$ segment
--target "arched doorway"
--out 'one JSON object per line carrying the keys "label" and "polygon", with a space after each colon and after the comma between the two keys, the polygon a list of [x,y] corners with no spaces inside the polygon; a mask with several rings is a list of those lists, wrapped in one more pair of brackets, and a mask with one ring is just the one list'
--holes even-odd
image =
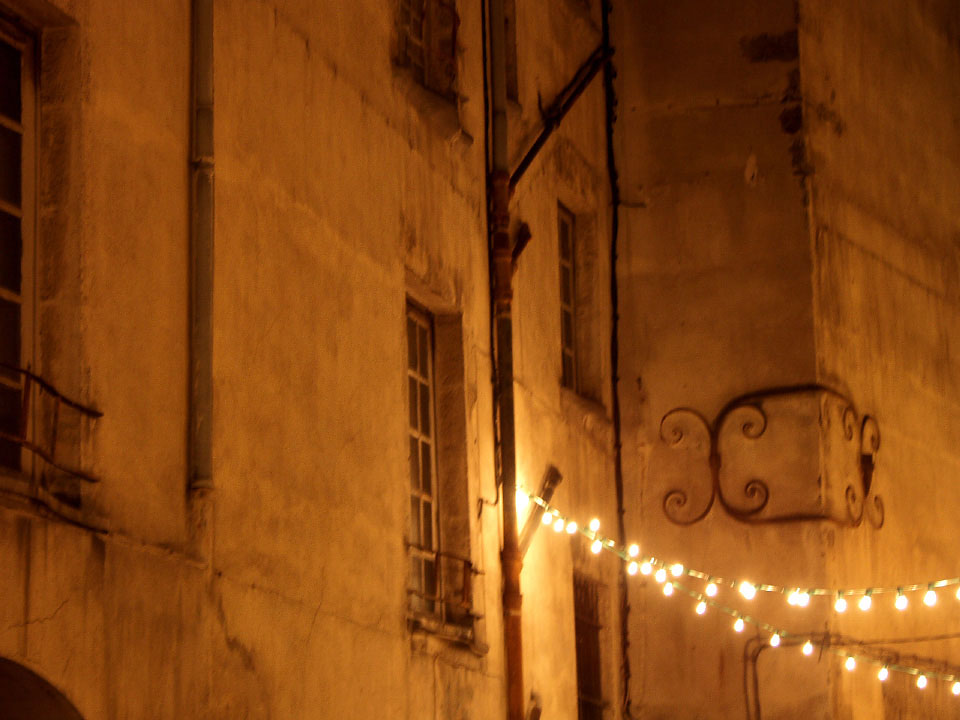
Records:
{"label": "arched doorway", "polygon": [[81,716],[71,703],[53,686],[34,672],[8,659],[0,658],[0,715],[6,720],[82,720]]}

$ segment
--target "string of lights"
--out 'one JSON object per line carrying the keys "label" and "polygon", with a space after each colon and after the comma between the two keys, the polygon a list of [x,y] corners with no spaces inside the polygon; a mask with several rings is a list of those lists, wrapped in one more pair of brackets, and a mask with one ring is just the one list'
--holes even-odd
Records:
{"label": "string of lights", "polygon": [[[846,610],[845,596],[860,597],[858,606],[865,611],[870,609],[872,595],[890,592],[897,592],[896,608],[901,611],[907,607],[903,593],[926,588],[924,603],[929,606],[936,605],[936,588],[960,584],[960,577],[926,583],[899,586],[895,588],[881,587],[852,590],[837,590],[822,588],[794,588],[726,579],[688,568],[679,563],[669,563],[654,557],[641,555],[638,544],[621,547],[614,540],[601,536],[599,520],[594,517],[586,527],[563,515],[541,498],[518,488],[518,504],[533,501],[544,510],[542,522],[557,531],[572,535],[579,533],[591,541],[590,550],[597,555],[604,550],[614,554],[627,563],[626,570],[629,575],[652,575],[654,580],[661,585],[663,594],[670,598],[676,591],[696,601],[695,613],[701,617],[711,608],[733,619],[732,629],[739,634],[749,625],[768,635],[767,641],[772,648],[778,648],[785,641],[800,645],[802,654],[809,658],[819,646],[822,652],[830,652],[844,659],[844,669],[853,672],[859,664],[877,667],[877,679],[883,683],[894,672],[915,677],[916,687],[923,689],[933,680],[949,684],[951,693],[960,697],[960,674],[910,666],[833,645],[829,639],[818,639],[784,630],[722,603],[716,599],[721,585],[736,588],[745,599],[752,600],[758,592],[777,592],[788,595],[788,604],[806,608],[812,595],[827,595],[836,597],[835,608],[838,613]],[[702,592],[686,586],[678,579],[686,576],[707,582]]]}
{"label": "string of lights", "polygon": [[[736,589],[749,601],[759,592],[784,595],[789,605],[802,608],[808,606],[812,597],[820,596],[834,599],[834,610],[839,613],[845,612],[849,605],[848,599],[857,601],[858,608],[862,611],[868,611],[873,605],[873,598],[877,595],[895,595],[894,606],[898,611],[905,611],[910,605],[908,594],[923,590],[922,603],[928,607],[936,606],[938,599],[937,589],[956,586],[955,597],[960,601],[960,576],[893,586],[874,586],[862,588],[832,588],[797,586],[786,586],[732,579],[708,573],[673,562],[668,567],[675,577],[687,576],[706,581],[708,594],[713,597],[722,586]],[[602,538],[598,533],[599,521],[595,520],[586,528],[580,527],[575,521],[567,519],[540,497],[518,489],[518,502],[523,503],[532,501],[544,509],[543,523],[554,527],[558,532],[565,530],[571,534],[580,532],[593,541],[590,548],[596,553],[605,547],[612,550],[614,541]],[[650,574],[647,569],[666,568],[667,564],[651,556],[638,560],[638,569],[644,574]],[[639,556],[639,546],[631,545],[628,550],[635,549],[637,554],[626,559]]]}

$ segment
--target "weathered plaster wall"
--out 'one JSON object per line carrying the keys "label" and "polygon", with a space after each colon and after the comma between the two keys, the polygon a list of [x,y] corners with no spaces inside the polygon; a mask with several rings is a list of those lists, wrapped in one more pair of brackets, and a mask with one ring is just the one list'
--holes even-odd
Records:
{"label": "weathered plaster wall", "polygon": [[[55,7],[71,19],[76,78],[66,84],[79,134],[68,165],[77,210],[80,349],[49,330],[51,375],[104,412],[87,437],[84,460],[103,480],[84,492],[84,513],[107,530],[99,535],[47,518],[8,498],[0,515],[0,654],[30,667],[64,692],[86,718],[499,717],[504,713],[498,510],[478,503],[496,498],[492,439],[480,2],[459,1],[458,102],[447,102],[425,91],[392,62],[395,30],[393,3],[336,3],[322,12],[306,0],[215,2],[216,268],[214,306],[214,492],[205,555],[193,556],[185,491],[188,224],[189,2],[113,5],[95,0],[64,0]],[[521,479],[534,489],[548,461],[566,475],[556,499],[574,515],[598,515],[610,533],[615,527],[609,410],[609,193],[606,181],[602,91],[596,80],[533,166],[516,194],[513,210],[534,232],[516,277],[518,450]],[[407,296],[435,311],[462,314],[467,498],[472,559],[481,571],[474,589],[479,653],[408,629],[404,538],[408,522],[404,313]],[[552,718],[576,718],[571,570],[577,568],[604,582],[604,684],[612,707],[619,701],[616,562],[584,557],[582,546],[543,530],[533,542],[524,573],[527,690],[540,695]],[[539,124],[538,96],[552,98],[599,42],[599,15],[575,0],[556,10],[553,3],[523,4],[518,14],[520,97],[511,107],[511,158],[519,158]],[[590,401],[560,388],[556,202],[574,209],[590,252],[595,341],[588,349],[601,382]],[[33,0],[15,0],[10,7],[37,9]]]}
{"label": "weathered plaster wall", "polygon": [[[847,386],[862,408],[877,415],[883,436],[874,483],[886,507],[885,525],[878,532],[838,531],[828,565],[835,582],[913,582],[955,573],[958,448],[960,377],[955,338],[960,337],[960,220],[957,211],[960,105],[956,91],[960,15],[953,2],[843,4],[801,2],[800,43],[804,100],[804,121],[811,175],[818,376]],[[921,698],[911,679],[894,677],[881,688],[871,676],[852,678],[834,668],[836,718],[946,717],[957,712],[947,687],[933,682]],[[884,602],[869,619],[853,615],[836,624],[838,631],[860,638],[906,638],[955,633],[956,599],[944,591],[937,608],[895,613]],[[892,651],[956,664],[960,648],[955,641],[895,644]],[[919,606],[919,595],[910,598],[912,607]]]}
{"label": "weathered plaster wall", "polygon": [[[802,178],[796,158],[798,83],[795,10],[793,2],[669,3],[644,2],[620,6],[616,20],[620,103],[618,134],[623,197],[618,275],[621,291],[620,382],[628,533],[653,555],[725,576],[785,583],[818,575],[821,549],[817,530],[793,526],[747,526],[730,520],[717,504],[702,522],[682,528],[667,521],[661,506],[665,494],[676,486],[687,491],[686,517],[696,516],[710,498],[706,436],[690,425],[694,463],[680,466],[660,437],[660,420],[672,407],[689,406],[712,418],[734,396],[764,387],[806,382],[815,378],[815,354],[810,255]],[[730,618],[713,611],[698,619],[688,597],[663,598],[660,585],[640,577],[631,584],[631,693],[636,714],[651,718],[727,718],[745,713],[744,648],[751,631],[735,636]],[[807,667],[777,664],[775,674],[765,672],[775,661],[765,652],[759,662],[765,688],[789,692],[792,717],[825,717],[826,679]],[[757,599],[749,609],[776,622],[783,603]],[[805,468],[795,470],[816,494],[816,447]],[[726,591],[718,599],[735,607],[746,601]],[[748,497],[732,494],[733,504],[748,505]],[[699,592],[703,583],[687,583]]]}

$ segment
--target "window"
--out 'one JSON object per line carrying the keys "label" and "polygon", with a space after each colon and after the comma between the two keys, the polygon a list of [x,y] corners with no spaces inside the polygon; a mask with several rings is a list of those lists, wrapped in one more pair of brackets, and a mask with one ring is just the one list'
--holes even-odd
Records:
{"label": "window", "polygon": [[599,600],[599,583],[575,572],[574,577],[574,603],[578,709],[579,720],[602,720],[604,704],[602,697],[601,674],[601,658]]}
{"label": "window", "polygon": [[519,102],[518,61],[516,15],[516,0],[503,0],[505,25],[505,55],[506,77],[506,90],[507,98],[515,102]]}
{"label": "window", "polygon": [[561,344],[562,375],[561,382],[563,386],[575,391],[577,390],[576,308],[576,296],[574,215],[562,206],[558,207],[558,224],[560,267]]}
{"label": "window", "polygon": [[410,490],[410,529],[409,533],[411,601],[412,609],[433,614],[436,610],[435,599],[437,595],[436,540],[437,534],[436,503],[434,493],[436,469],[436,449],[433,432],[435,422],[433,368],[433,338],[432,323],[429,316],[411,307],[407,313],[409,438]]}
{"label": "window", "polygon": [[459,315],[434,315],[413,304],[408,304],[406,312],[406,390],[408,409],[406,440],[408,451],[409,499],[409,525],[407,541],[410,568],[408,586],[409,610],[417,625],[436,631],[453,629],[455,637],[468,640],[474,618],[472,582],[475,571],[470,558],[470,529],[466,455],[466,415],[461,324]]}
{"label": "window", "polygon": [[410,67],[417,81],[425,87],[446,97],[453,97],[456,92],[456,49],[459,20],[453,0],[399,0],[398,27],[398,65]]}
{"label": "window", "polygon": [[32,366],[33,346],[32,320],[33,316],[34,186],[33,145],[34,141],[35,93],[32,62],[33,46],[30,38],[0,21],[0,468],[17,471],[22,469],[28,458],[14,438],[26,436],[22,414],[25,376],[11,369]]}

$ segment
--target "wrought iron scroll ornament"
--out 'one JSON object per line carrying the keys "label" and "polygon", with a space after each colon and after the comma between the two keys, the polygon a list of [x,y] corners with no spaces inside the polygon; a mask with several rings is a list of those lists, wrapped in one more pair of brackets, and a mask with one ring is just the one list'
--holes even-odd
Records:
{"label": "wrought iron scroll ornament", "polygon": [[[865,519],[877,529],[884,523],[884,504],[872,486],[875,457],[880,445],[880,431],[876,419],[869,415],[859,416],[853,402],[843,394],[827,386],[813,383],[763,389],[738,396],[727,402],[711,423],[701,412],[689,407],[674,408],[664,415],[660,424],[660,439],[668,446],[675,448],[680,446],[691,430],[689,422],[702,426],[709,440],[709,464],[711,485],[708,497],[696,505],[700,510],[690,510],[691,498],[687,490],[674,487],[665,493],[662,503],[663,512],[671,522],[680,525],[692,525],[704,519],[717,503],[731,518],[748,523],[782,523],[829,520],[853,527],[859,526]],[[768,430],[769,417],[763,406],[766,401],[807,395],[821,395],[832,399],[838,407],[844,441],[857,444],[859,452],[859,483],[849,482],[845,488],[846,516],[842,519],[815,512],[794,512],[769,516],[763,513],[771,498],[770,485],[764,479],[751,477],[738,488],[736,499],[728,496],[721,481],[722,461],[719,444],[720,436],[727,423],[736,416],[742,438],[757,440]]]}

